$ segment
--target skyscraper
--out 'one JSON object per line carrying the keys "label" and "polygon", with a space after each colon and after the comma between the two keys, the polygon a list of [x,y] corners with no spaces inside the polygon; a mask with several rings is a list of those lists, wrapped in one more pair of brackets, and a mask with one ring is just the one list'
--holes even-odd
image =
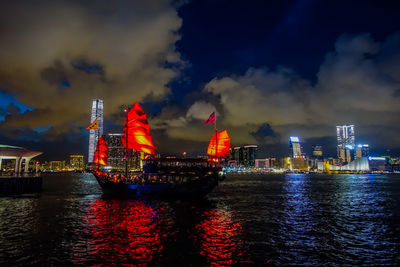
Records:
{"label": "skyscraper", "polygon": [[344,125],[342,126],[336,126],[337,134],[337,150],[338,158],[345,162],[350,162],[351,160],[351,151],[353,151],[355,147],[355,142],[354,125]]}
{"label": "skyscraper", "polygon": [[258,146],[256,145],[245,145],[247,146],[239,147],[234,147],[231,151],[230,160],[232,160],[236,161],[237,166],[246,167],[254,167],[255,165],[255,160],[257,156],[257,152]]}
{"label": "skyscraper", "polygon": [[96,130],[89,130],[89,146],[88,159],[88,163],[94,162],[93,161],[94,154],[96,147],[97,141],[99,138],[103,133],[103,100],[95,99],[94,99],[92,103],[92,105],[91,118],[90,123],[94,122],[97,118],[98,122],[98,129]]}
{"label": "skyscraper", "polygon": [[[126,159],[126,152],[124,147],[122,144],[122,133],[110,133],[106,135],[106,139],[108,144],[108,165],[112,167],[112,169],[121,171],[125,169]],[[140,165],[140,154],[130,148],[128,151],[128,169],[138,169]]]}
{"label": "skyscraper", "polygon": [[256,145],[247,145],[243,147],[243,165],[247,167],[254,167],[255,165],[255,160],[257,157],[257,152],[258,146]]}
{"label": "skyscraper", "polygon": [[292,136],[290,137],[289,138],[290,152],[290,156],[293,158],[297,158],[302,156],[301,149],[301,147],[300,142],[298,137]]}
{"label": "skyscraper", "polygon": [[126,156],[125,148],[123,147],[122,142],[122,133],[118,134],[108,134],[107,136],[108,148],[109,149],[108,160],[109,165],[116,169],[120,169],[121,170],[125,168]]}

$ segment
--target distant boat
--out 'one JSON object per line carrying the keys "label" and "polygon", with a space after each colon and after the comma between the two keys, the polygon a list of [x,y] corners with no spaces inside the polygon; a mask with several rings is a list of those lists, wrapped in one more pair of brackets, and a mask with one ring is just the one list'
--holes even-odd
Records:
{"label": "distant boat", "polygon": [[[228,156],[230,145],[230,140],[226,131],[215,133],[211,139],[206,153],[212,158],[208,159],[197,159],[163,158],[159,159],[151,158],[155,153],[155,148],[151,138],[149,126],[146,115],[136,101],[134,107],[126,111],[122,144],[127,149],[133,149],[138,152],[142,152],[151,157],[143,161],[143,170],[140,172],[128,172],[126,163],[126,169],[125,174],[112,173],[98,169],[92,171],[105,194],[112,194],[134,196],[173,197],[180,197],[196,198],[203,197],[215,187],[223,176],[222,169],[219,165],[220,158]],[[104,138],[100,138],[97,144],[94,161],[97,165],[106,165],[108,149]]]}

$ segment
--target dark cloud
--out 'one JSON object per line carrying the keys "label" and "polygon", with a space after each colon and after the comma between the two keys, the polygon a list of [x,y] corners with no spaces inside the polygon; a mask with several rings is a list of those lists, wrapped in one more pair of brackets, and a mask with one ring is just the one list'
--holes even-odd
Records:
{"label": "dark cloud", "polygon": [[266,123],[263,123],[257,130],[257,131],[249,133],[256,139],[257,143],[262,144],[266,143],[267,140],[265,139],[270,138],[275,138],[277,135],[273,129],[272,128],[270,124]]}

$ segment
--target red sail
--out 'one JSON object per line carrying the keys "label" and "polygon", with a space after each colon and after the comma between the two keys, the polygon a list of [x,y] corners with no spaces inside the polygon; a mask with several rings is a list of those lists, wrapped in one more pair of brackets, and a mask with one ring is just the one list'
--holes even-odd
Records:
{"label": "red sail", "polygon": [[228,135],[226,130],[220,132],[216,135],[214,133],[211,139],[207,150],[207,154],[214,157],[221,157],[225,158],[228,157],[230,149],[230,139]]}
{"label": "red sail", "polygon": [[95,153],[94,156],[94,161],[96,164],[103,165],[107,165],[108,153],[107,143],[106,142],[103,136],[101,136],[98,140]]}
{"label": "red sail", "polygon": [[[146,115],[141,108],[137,102],[127,113],[125,119],[124,129],[124,133],[122,139],[122,143],[125,148],[132,149],[153,155],[155,154],[155,148],[151,138],[149,126]],[[126,139],[128,139],[128,144],[126,144]]]}

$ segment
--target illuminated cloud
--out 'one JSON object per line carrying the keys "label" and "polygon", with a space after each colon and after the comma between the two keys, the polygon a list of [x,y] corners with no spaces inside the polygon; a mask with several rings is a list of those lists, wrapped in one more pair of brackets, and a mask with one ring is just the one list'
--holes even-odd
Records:
{"label": "illuminated cloud", "polygon": [[9,116],[0,126],[3,132],[16,128],[45,126],[51,124],[60,133],[71,131],[70,125],[81,127],[89,123],[88,109],[93,98],[104,99],[106,118],[120,112],[121,106],[143,100],[159,100],[171,93],[167,84],[179,75],[182,62],[179,54],[175,49],[175,43],[180,37],[178,33],[181,23],[175,8],[170,5],[170,1],[153,1],[131,1],[121,2],[110,5],[108,1],[87,2],[83,1],[6,1],[0,10],[2,43],[0,41],[0,87],[9,93],[15,94],[18,101],[34,109],[24,114]]}
{"label": "illuminated cloud", "polygon": [[[203,93],[213,95],[219,99],[221,105],[218,110],[220,114],[219,119],[219,125],[231,131],[230,135],[234,143],[257,143],[286,142],[287,136],[294,134],[300,136],[304,139],[335,135],[335,125],[353,123],[357,125],[356,129],[358,136],[376,135],[380,140],[370,140],[377,145],[388,146],[400,146],[398,119],[400,115],[399,101],[400,97],[400,67],[399,63],[400,47],[400,34],[391,35],[384,43],[375,42],[369,34],[352,35],[344,34],[336,41],[335,50],[327,54],[317,75],[317,80],[314,84],[298,75],[294,70],[282,67],[275,70],[250,68],[242,75],[234,75],[216,78],[205,85]],[[171,126],[167,132],[173,137],[189,136],[195,140],[200,138],[193,128],[201,128],[199,120],[196,125],[188,122],[185,127],[175,128]],[[204,117],[199,106],[204,107],[208,106],[206,102],[196,102],[188,109],[187,114],[199,109],[199,119]]]}
{"label": "illuminated cloud", "polygon": [[[214,130],[212,125],[202,124],[212,111],[217,111],[218,129],[227,129],[234,145],[255,143],[262,144],[286,143],[288,135],[297,135],[304,139],[313,139],[332,136],[335,132],[335,124],[356,123],[356,136],[376,136],[372,142],[383,146],[400,147],[400,140],[398,120],[400,116],[400,33],[392,35],[382,42],[375,41],[369,34],[343,35],[337,39],[334,50],[328,53],[321,64],[315,81],[304,78],[294,70],[284,66],[274,68],[250,67],[245,72],[229,74],[229,69],[215,70],[219,75],[207,83],[201,91],[178,91],[184,95],[173,95],[168,85],[173,81],[193,78],[180,76],[182,69],[192,63],[183,61],[175,46],[180,37],[182,21],[177,12],[177,5],[181,5],[187,1],[156,0],[142,1],[121,1],[111,5],[109,0],[90,2],[76,0],[68,1],[5,1],[0,11],[0,90],[13,98],[12,106],[0,103],[0,135],[10,138],[28,138],[29,133],[36,139],[44,138],[56,144],[61,139],[75,135],[84,142],[83,128],[89,123],[90,104],[92,99],[99,98],[104,100],[105,121],[120,129],[123,106],[132,105],[135,101],[144,102],[150,107],[155,101],[163,109],[156,114],[149,114],[149,123],[161,150],[172,151],[182,145],[188,152],[205,146]],[[181,104],[168,102],[169,97],[182,100]],[[220,59],[210,58],[210,65]]]}

